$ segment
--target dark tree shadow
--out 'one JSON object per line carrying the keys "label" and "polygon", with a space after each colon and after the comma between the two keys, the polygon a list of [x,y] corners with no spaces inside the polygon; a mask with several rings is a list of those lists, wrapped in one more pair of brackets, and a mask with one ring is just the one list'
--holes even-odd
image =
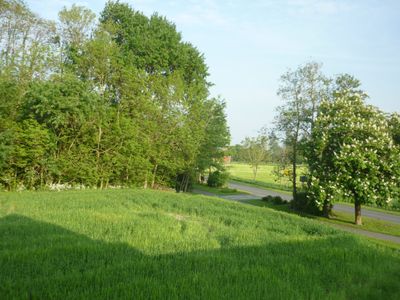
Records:
{"label": "dark tree shadow", "polygon": [[[311,219],[315,219],[319,217],[311,214],[296,210],[292,208],[291,208],[289,204],[285,204],[279,205],[266,202],[265,202],[261,200],[254,200],[250,202],[248,201],[239,201],[242,202],[242,203],[260,207],[266,207],[274,210],[291,214],[294,214],[303,217]],[[336,221],[341,223],[354,225],[354,221],[352,221],[341,219],[339,215],[335,214],[335,212],[332,212],[330,219],[332,219]]]}
{"label": "dark tree shadow", "polygon": [[35,220],[19,215],[8,215],[0,220],[0,298],[39,299],[107,299],[111,298],[126,299],[151,299],[155,298],[192,299],[246,299],[353,298],[369,298],[394,299],[400,291],[399,282],[400,258],[387,251],[364,247],[361,241],[345,235],[334,235],[326,238],[312,233],[309,240],[278,242],[254,246],[238,247],[227,237],[221,240],[221,249],[158,255],[147,255],[123,243],[110,243],[92,239],[55,225]]}

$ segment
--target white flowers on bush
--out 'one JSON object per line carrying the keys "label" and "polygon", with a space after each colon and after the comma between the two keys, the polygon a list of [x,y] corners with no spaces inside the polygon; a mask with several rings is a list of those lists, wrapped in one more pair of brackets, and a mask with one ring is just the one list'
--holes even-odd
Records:
{"label": "white flowers on bush", "polygon": [[312,172],[311,195],[318,203],[331,201],[333,194],[338,191],[350,199],[363,204],[368,203],[389,203],[399,189],[400,175],[399,150],[395,146],[390,135],[388,123],[384,114],[374,107],[366,105],[360,96],[348,94],[336,99],[331,102],[325,101],[321,104],[319,113],[314,126],[310,147],[310,154],[307,158]]}
{"label": "white flowers on bush", "polygon": [[[47,188],[52,191],[56,191],[73,190],[77,190],[94,189],[98,189],[94,186],[86,186],[83,184],[78,184],[74,185],[68,184],[54,183],[50,183],[52,184],[47,185]],[[119,185],[113,186],[115,185],[110,185],[106,187],[109,189],[119,189],[123,188],[123,187]]]}

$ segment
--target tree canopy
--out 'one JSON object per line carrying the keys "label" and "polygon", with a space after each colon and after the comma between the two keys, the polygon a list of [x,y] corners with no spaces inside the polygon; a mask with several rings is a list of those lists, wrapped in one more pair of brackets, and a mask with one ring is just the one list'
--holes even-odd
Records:
{"label": "tree canopy", "polygon": [[363,96],[357,93],[339,93],[333,101],[325,101],[321,104],[312,135],[311,145],[313,154],[308,156],[312,176],[311,187],[312,195],[316,201],[319,201],[320,205],[332,202],[335,196],[339,195],[346,198],[355,204],[355,224],[361,224],[361,204],[387,204],[397,196],[400,178],[399,148],[395,145],[389,129],[387,117],[375,107],[365,104]]}
{"label": "tree canopy", "polygon": [[[223,150],[229,143],[229,132],[226,122],[225,101],[209,97],[208,69],[203,56],[193,45],[184,41],[173,23],[155,13],[148,17],[124,3],[108,1],[97,23],[94,13],[84,7],[76,5],[60,10],[58,23],[42,19],[30,11],[21,0],[2,1],[0,13],[1,68],[0,75],[0,184],[7,189],[30,188],[42,188],[58,184],[105,187],[110,186],[177,186],[177,181],[188,181],[211,166],[216,167],[222,164]],[[185,190],[189,184],[183,184]]]}
{"label": "tree canopy", "polygon": [[292,169],[291,176],[293,188],[293,197],[296,197],[297,191],[297,165],[302,146],[301,142],[310,136],[320,102],[329,94],[330,80],[324,76],[321,70],[322,65],[315,62],[309,62],[300,66],[295,70],[290,70],[281,76],[279,89],[277,93],[285,103],[277,109],[278,113],[275,122],[277,130],[282,133],[285,144],[290,148],[290,156],[288,159],[292,165]]}

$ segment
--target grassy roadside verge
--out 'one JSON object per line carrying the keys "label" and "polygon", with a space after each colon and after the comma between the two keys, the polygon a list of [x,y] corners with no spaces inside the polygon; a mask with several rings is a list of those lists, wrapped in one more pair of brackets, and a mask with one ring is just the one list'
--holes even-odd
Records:
{"label": "grassy roadside verge", "polygon": [[291,195],[291,189],[281,185],[272,183],[269,183],[258,181],[249,180],[236,177],[232,176],[230,176],[230,181],[239,183],[258,188],[272,190],[286,194]]}
{"label": "grassy roadside verge", "polygon": [[[230,176],[230,181],[234,183],[244,184],[245,185],[262,189],[272,190],[283,194],[292,195],[292,193],[291,189],[281,185],[267,182],[249,180],[232,176]],[[379,212],[386,213],[398,216],[400,216],[400,211],[390,208],[386,209],[373,206],[364,205],[364,207],[368,208],[369,210],[373,210]],[[335,203],[352,207],[354,206],[353,204],[346,202],[339,201]]]}
{"label": "grassy roadside verge", "polygon": [[272,209],[289,213],[321,221],[325,223],[329,223],[347,227],[351,228],[360,229],[373,232],[386,234],[396,236],[400,236],[400,225],[395,223],[390,222],[367,217],[363,215],[363,224],[361,227],[353,224],[354,218],[353,214],[350,214],[342,212],[335,212],[334,218],[327,219],[323,217],[315,216],[301,212],[295,211],[287,204],[281,205],[276,205],[260,200],[250,200],[245,202],[247,203],[262,207],[267,207]]}
{"label": "grassy roadside verge", "polygon": [[[329,224],[343,226],[350,228],[363,230],[378,233],[386,234],[394,236],[400,236],[400,225],[395,223],[390,222],[367,217],[363,215],[363,223],[362,227],[357,226],[353,224],[354,218],[353,214],[344,212],[335,212],[334,216],[330,219],[325,219],[327,218],[312,215],[301,212],[295,211],[287,204],[285,205],[276,205],[260,200],[256,199],[254,200],[246,200],[242,202],[244,203],[251,204],[257,206],[270,208],[279,211],[297,215],[308,218],[313,219]],[[387,241],[380,241],[381,243],[390,245],[391,246],[395,245],[400,250],[400,245]],[[217,195],[218,189],[206,187],[208,192],[212,193]],[[386,211],[380,210],[384,212]]]}
{"label": "grassy roadside verge", "polygon": [[250,194],[247,192],[235,189],[233,189],[225,187],[218,188],[212,187],[206,186],[208,185],[198,184],[194,184],[193,187],[193,189],[202,191],[214,194],[218,196],[229,195],[233,195]]}
{"label": "grassy roadside verge", "polygon": [[372,242],[378,245],[380,245],[394,249],[399,250],[400,250],[400,244],[394,243],[390,241],[376,239],[374,238],[365,237],[368,241]]}
{"label": "grassy roadside verge", "polygon": [[[385,209],[379,208],[372,206],[364,206],[368,208],[368,210],[372,210],[375,211],[389,214],[393,215],[400,216],[400,211],[389,209]],[[337,202],[338,204],[345,205],[350,207],[354,207],[355,206],[351,203],[345,202]]]}

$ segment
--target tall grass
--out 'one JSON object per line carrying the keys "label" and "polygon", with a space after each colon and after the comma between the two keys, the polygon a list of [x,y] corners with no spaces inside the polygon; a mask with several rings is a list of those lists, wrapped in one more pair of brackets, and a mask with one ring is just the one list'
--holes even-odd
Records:
{"label": "tall grass", "polygon": [[395,299],[400,291],[399,281],[400,259],[399,252],[335,230],[312,221],[271,210],[213,198],[162,192],[135,190],[114,190],[110,191],[84,191],[5,193],[0,195],[0,298],[38,299],[117,298],[141,299],[145,298],[242,299],[258,298],[281,299],[333,299],[364,298]]}

